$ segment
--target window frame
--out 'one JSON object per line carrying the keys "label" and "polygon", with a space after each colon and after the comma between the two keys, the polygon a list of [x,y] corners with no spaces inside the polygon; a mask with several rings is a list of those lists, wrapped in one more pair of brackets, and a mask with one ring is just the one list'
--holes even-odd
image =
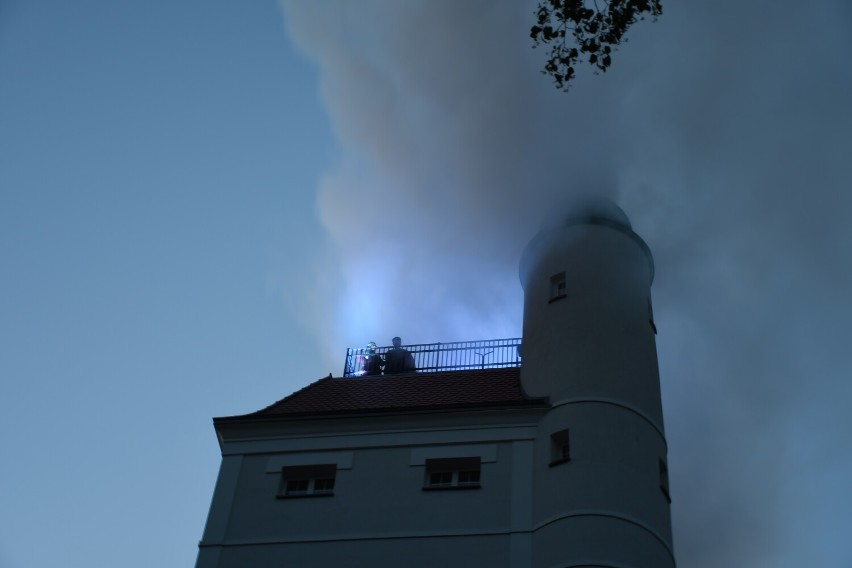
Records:
{"label": "window frame", "polygon": [[425,460],[425,467],[423,487],[423,491],[481,489],[481,457],[444,458],[433,458]]}
{"label": "window frame", "polygon": [[550,458],[549,467],[553,467],[571,461],[570,452],[570,430],[568,428],[551,433],[550,438]]}
{"label": "window frame", "polygon": [[567,297],[566,271],[562,271],[550,277],[550,298],[548,303],[552,303],[559,300]]}
{"label": "window frame", "polygon": [[317,464],[311,465],[281,466],[281,478],[276,498],[281,499],[333,496],[336,483],[337,464]]}

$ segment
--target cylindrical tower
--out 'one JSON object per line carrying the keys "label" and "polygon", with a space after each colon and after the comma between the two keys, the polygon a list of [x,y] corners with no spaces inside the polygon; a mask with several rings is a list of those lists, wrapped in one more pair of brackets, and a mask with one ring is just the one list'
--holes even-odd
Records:
{"label": "cylindrical tower", "polygon": [[556,222],[546,224],[525,249],[519,267],[525,295],[521,378],[524,390],[531,397],[549,397],[552,407],[540,425],[535,453],[544,467],[535,467],[533,565],[539,567],[563,566],[674,567],[671,529],[666,452],[650,291],[654,270],[651,253],[620,208],[608,201],[591,201],[575,207]]}

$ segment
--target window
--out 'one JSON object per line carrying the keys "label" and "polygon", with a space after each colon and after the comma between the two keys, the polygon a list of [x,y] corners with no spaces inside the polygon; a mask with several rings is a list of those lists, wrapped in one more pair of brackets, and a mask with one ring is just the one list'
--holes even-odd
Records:
{"label": "window", "polygon": [[326,496],[333,495],[337,467],[336,464],[322,464],[320,465],[292,466],[282,467],[282,474],[281,483],[277,497],[282,498]]}
{"label": "window", "polygon": [[440,471],[438,472],[433,472],[429,474],[428,487],[448,487],[452,486],[453,480],[453,471]]}
{"label": "window", "polygon": [[566,285],[565,272],[561,272],[550,277],[550,298],[549,302],[553,302],[559,299],[566,297]]}
{"label": "window", "polygon": [[463,470],[458,472],[458,486],[479,486],[480,480],[480,472],[479,468],[474,470]]}
{"label": "window", "polygon": [[314,494],[332,494],[333,492],[335,481],[335,477],[325,478],[314,479]]}
{"label": "window", "polygon": [[285,495],[288,496],[307,495],[310,484],[310,480],[304,479],[295,479],[286,481]]}
{"label": "window", "polygon": [[671,504],[671,497],[670,499],[669,489],[668,470],[667,465],[664,460],[660,457],[659,462],[660,488],[667,501]]}
{"label": "window", "polygon": [[427,459],[425,463],[425,476],[424,489],[432,490],[439,489],[456,489],[479,488],[481,476],[481,457],[463,457],[461,458],[449,458]]}
{"label": "window", "polygon": [[570,461],[569,429],[565,429],[551,434],[551,450],[550,467]]}

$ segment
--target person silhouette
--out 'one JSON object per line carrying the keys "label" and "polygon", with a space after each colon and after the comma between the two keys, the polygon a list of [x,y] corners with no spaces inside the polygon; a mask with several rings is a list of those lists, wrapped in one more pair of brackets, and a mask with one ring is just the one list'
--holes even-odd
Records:
{"label": "person silhouette", "polygon": [[392,339],[393,347],[385,354],[385,374],[396,374],[416,371],[416,366],[413,355],[407,350],[401,347],[401,338],[397,336]]}
{"label": "person silhouette", "polygon": [[384,363],[381,356],[376,353],[376,343],[371,341],[368,345],[368,350],[367,357],[364,363],[363,369],[366,376],[371,376],[380,375]]}

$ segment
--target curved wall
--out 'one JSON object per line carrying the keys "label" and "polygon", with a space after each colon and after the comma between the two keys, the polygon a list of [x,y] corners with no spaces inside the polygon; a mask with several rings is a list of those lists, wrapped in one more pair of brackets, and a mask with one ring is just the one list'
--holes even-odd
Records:
{"label": "curved wall", "polygon": [[[667,479],[666,451],[650,291],[654,267],[648,247],[623,218],[576,217],[539,233],[526,248],[521,262],[521,281],[525,291],[523,343],[522,385],[528,396],[548,396],[553,407],[540,423],[535,452],[533,523],[534,566],[609,566],[674,567]],[[568,440],[567,459],[560,459],[560,440]]]}

